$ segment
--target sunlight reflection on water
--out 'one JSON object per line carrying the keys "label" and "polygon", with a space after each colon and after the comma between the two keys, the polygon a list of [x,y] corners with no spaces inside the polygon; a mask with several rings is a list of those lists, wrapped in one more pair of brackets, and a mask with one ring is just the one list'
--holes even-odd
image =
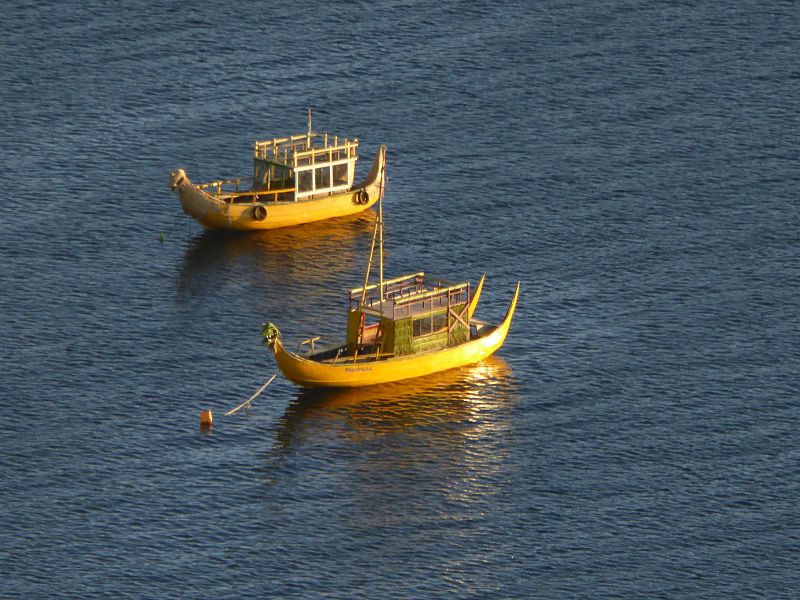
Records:
{"label": "sunlight reflection on water", "polygon": [[385,385],[340,390],[300,389],[279,422],[274,451],[279,454],[291,453],[305,446],[334,445],[346,451],[347,447],[378,440],[385,444],[401,446],[412,440],[417,447],[434,448],[455,434],[461,442],[486,436],[502,425],[503,415],[521,399],[510,367],[500,356],[492,356],[479,363],[433,375]]}

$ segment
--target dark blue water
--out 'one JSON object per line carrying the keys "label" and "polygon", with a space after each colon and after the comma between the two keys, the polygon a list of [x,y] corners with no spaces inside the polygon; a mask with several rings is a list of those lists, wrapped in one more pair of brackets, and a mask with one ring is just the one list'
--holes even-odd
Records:
{"label": "dark blue water", "polygon": [[[5,3],[0,73],[0,598],[348,598],[795,597],[800,586],[799,255],[800,43],[796,2],[443,2],[384,0],[374,2],[236,3]],[[450,279],[488,277],[479,317],[498,319],[521,278],[522,297],[508,341],[492,360],[421,381],[358,392],[308,393],[280,378],[246,411],[223,419],[276,370],[259,338],[262,321],[277,322],[287,338],[343,331],[346,289],[361,284],[375,214],[262,235],[210,235],[185,216],[165,185],[168,172],[181,165],[195,181],[249,175],[252,140],[304,130],[307,106],[315,109],[315,128],[360,138],[366,164],[380,143],[388,144],[387,275],[420,269]],[[216,414],[211,433],[200,432],[197,419],[205,407]]]}

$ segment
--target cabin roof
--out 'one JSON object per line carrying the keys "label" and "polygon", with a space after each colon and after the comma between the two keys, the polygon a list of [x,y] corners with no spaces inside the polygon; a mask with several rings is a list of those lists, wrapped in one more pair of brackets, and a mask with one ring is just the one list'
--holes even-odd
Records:
{"label": "cabin roof", "polygon": [[[387,279],[383,281],[384,287],[394,287],[398,285],[417,283],[418,284],[424,282],[425,273],[423,271],[397,277],[392,279]],[[361,294],[365,288],[368,292],[373,291],[377,293],[380,285],[378,282],[374,284],[370,284],[365,287],[351,288],[350,293],[351,297],[357,294]]]}
{"label": "cabin roof", "polygon": [[454,283],[438,278],[425,277],[424,272],[419,272],[383,281],[384,294],[381,298],[380,284],[374,284],[350,290],[350,310],[359,310],[368,315],[396,319],[438,312],[452,305],[469,301],[469,283]]}
{"label": "cabin roof", "polygon": [[318,162],[317,157],[322,158],[324,162],[330,162],[333,157],[329,154],[332,150],[338,152],[341,159],[358,159],[357,148],[360,141],[356,138],[350,139],[325,132],[309,132],[268,140],[257,140],[254,144],[254,159],[267,161],[292,167],[304,164],[311,164]]}

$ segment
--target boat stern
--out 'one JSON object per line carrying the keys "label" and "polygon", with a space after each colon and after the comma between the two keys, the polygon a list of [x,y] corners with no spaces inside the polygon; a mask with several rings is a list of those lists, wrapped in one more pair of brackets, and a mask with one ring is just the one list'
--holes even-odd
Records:
{"label": "boat stern", "polygon": [[379,201],[384,195],[386,180],[386,144],[379,145],[378,151],[367,176],[357,188],[366,192],[366,202],[360,202],[360,204],[365,204],[364,208],[369,208]]}

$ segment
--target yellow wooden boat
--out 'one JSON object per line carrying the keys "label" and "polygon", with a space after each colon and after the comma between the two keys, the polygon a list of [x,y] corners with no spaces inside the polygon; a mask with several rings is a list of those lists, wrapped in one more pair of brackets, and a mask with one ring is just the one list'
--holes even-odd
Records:
{"label": "yellow wooden boat", "polygon": [[328,347],[321,347],[320,336],[299,342],[309,348],[303,352],[292,352],[285,347],[279,331],[272,323],[265,324],[262,331],[264,342],[273,350],[278,367],[289,380],[306,387],[355,387],[387,383],[426,375],[478,362],[494,353],[504,343],[513,317],[520,291],[519,281],[505,316],[498,325],[490,325],[473,318],[483,288],[484,276],[472,294],[469,283],[453,283],[430,277],[420,272],[384,281],[382,253],[382,210],[379,210],[369,264],[371,265],[378,228],[381,232],[381,275],[379,284],[369,284],[369,265],[364,286],[350,290],[346,340]]}
{"label": "yellow wooden boat", "polygon": [[359,140],[312,132],[310,113],[307,133],[254,142],[254,175],[249,189],[242,190],[246,185],[241,179],[221,180],[200,184],[192,183],[182,168],[169,173],[169,188],[178,194],[184,211],[207,229],[259,230],[280,228],[354,214],[369,208],[379,201],[384,193],[386,145],[380,146],[367,177],[360,184],[354,185]]}

